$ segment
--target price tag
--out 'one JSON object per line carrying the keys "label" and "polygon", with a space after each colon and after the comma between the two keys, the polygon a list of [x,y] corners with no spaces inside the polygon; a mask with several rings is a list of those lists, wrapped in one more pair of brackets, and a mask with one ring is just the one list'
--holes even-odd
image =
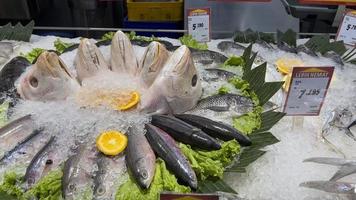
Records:
{"label": "price tag", "polygon": [[219,196],[216,194],[183,194],[173,193],[165,192],[160,194],[160,200],[219,200]]}
{"label": "price tag", "polygon": [[343,20],[339,27],[339,29],[337,35],[336,40],[340,41],[343,40],[345,44],[355,46],[356,42],[356,11],[353,11],[349,12],[345,15]]}
{"label": "price tag", "polygon": [[284,112],[288,115],[313,116],[319,115],[321,108],[328,90],[329,85],[334,71],[334,67],[294,67],[293,69],[290,87],[289,90],[284,107]]}
{"label": "price tag", "polygon": [[210,8],[204,8],[200,9],[188,9],[188,32],[193,38],[199,42],[209,42],[210,40]]}

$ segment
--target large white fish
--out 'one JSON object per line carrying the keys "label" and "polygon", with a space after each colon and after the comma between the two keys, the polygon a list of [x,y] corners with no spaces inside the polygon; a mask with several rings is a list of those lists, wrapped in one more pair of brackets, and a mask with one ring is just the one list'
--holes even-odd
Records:
{"label": "large white fish", "polygon": [[65,99],[76,91],[80,88],[79,84],[72,74],[71,74],[66,66],[56,53],[46,51],[41,54],[38,58],[35,64],[31,66],[29,70],[24,73],[20,78],[19,85],[17,86],[17,90],[20,95],[23,99],[44,101],[51,100],[58,100]]}
{"label": "large white fish", "polygon": [[142,98],[142,102],[140,106],[141,110],[150,113],[158,114],[173,113],[181,113],[193,108],[202,95],[202,89],[200,79],[190,54],[191,54],[189,48],[183,45],[174,52],[168,60],[160,72],[147,92]]}

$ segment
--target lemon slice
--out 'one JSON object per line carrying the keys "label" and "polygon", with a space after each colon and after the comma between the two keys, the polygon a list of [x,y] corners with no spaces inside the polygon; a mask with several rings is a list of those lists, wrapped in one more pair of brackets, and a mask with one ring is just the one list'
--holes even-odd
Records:
{"label": "lemon slice", "polygon": [[304,66],[304,64],[300,59],[288,58],[281,58],[277,60],[275,64],[276,64],[278,71],[283,74],[290,74],[292,71],[293,67],[298,66]]}
{"label": "lemon slice", "polygon": [[128,140],[126,136],[122,133],[118,131],[112,130],[108,131],[106,131],[102,133],[98,137],[96,141],[96,145],[97,147],[103,154],[113,156],[117,155],[125,149],[127,145]]}
{"label": "lemon slice", "polygon": [[125,101],[126,100],[118,102],[116,106],[116,109],[123,111],[132,108],[137,105],[140,100],[140,96],[138,92],[134,91],[132,92],[130,92],[128,96],[129,98]]}
{"label": "lemon slice", "polygon": [[290,86],[291,78],[291,74],[288,74],[284,76],[283,79],[284,83],[282,87],[284,91],[288,92]]}

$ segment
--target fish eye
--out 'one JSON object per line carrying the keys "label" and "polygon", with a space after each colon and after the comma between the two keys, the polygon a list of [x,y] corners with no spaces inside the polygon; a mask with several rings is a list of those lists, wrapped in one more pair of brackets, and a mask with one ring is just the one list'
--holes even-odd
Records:
{"label": "fish eye", "polygon": [[53,160],[52,159],[48,159],[46,162],[46,165],[50,165],[53,164]]}
{"label": "fish eye", "polygon": [[32,76],[29,78],[29,82],[31,86],[31,87],[36,88],[38,87],[38,79],[36,77]]}
{"label": "fish eye", "polygon": [[145,179],[149,176],[148,175],[146,171],[147,170],[143,170],[140,174],[141,177]]}
{"label": "fish eye", "polygon": [[191,84],[194,88],[195,87],[197,83],[197,76],[195,73],[193,77],[192,76]]}
{"label": "fish eye", "polygon": [[97,191],[97,194],[101,195],[105,193],[105,188],[101,187],[99,187]]}

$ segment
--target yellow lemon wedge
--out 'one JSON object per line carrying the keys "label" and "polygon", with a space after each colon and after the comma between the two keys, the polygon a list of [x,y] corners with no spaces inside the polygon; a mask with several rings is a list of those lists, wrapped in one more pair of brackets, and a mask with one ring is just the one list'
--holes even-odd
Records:
{"label": "yellow lemon wedge", "polygon": [[277,60],[275,64],[276,64],[278,71],[283,74],[290,74],[292,71],[293,67],[298,66],[304,66],[304,64],[300,59],[288,58],[281,58]]}
{"label": "yellow lemon wedge", "polygon": [[121,101],[117,104],[116,108],[119,110],[124,111],[129,109],[132,108],[137,105],[140,100],[140,96],[138,92],[134,91],[133,91],[129,93],[129,98],[125,101]]}
{"label": "yellow lemon wedge", "polygon": [[291,78],[291,74],[288,74],[284,76],[283,79],[284,83],[282,87],[284,91],[288,92],[290,86]]}
{"label": "yellow lemon wedge", "polygon": [[103,154],[113,156],[117,155],[125,149],[127,145],[128,140],[126,136],[122,133],[118,131],[112,130],[108,131],[106,131],[102,133],[97,137],[96,141],[96,145],[97,147]]}

